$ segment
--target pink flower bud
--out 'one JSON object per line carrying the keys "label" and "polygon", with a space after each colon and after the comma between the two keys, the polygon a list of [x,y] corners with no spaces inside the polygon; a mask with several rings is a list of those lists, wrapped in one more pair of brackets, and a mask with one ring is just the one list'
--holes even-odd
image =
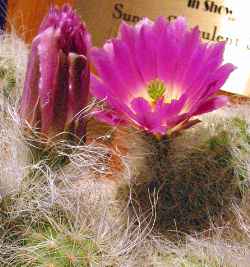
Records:
{"label": "pink flower bud", "polygon": [[33,39],[27,70],[23,93],[19,111],[22,121],[39,131],[45,138],[51,138],[66,131],[80,139],[85,135],[85,120],[82,113],[88,102],[89,90],[89,78],[90,74],[88,56],[88,52],[90,45],[90,38],[85,26],[81,23],[80,19],[67,4],[62,9],[52,8],[47,17],[42,21],[38,35]]}

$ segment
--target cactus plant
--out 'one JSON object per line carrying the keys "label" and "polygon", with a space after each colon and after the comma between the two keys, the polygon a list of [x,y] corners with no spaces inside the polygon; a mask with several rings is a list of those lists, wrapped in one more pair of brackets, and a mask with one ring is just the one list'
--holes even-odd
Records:
{"label": "cactus plant", "polygon": [[91,236],[86,232],[79,230],[76,231],[68,229],[63,225],[58,225],[54,226],[50,224],[46,224],[36,228],[33,227],[27,234],[24,239],[24,244],[20,252],[20,257],[24,259],[23,266],[32,266],[55,267],[84,267],[97,265],[99,258],[99,252],[98,247]]}

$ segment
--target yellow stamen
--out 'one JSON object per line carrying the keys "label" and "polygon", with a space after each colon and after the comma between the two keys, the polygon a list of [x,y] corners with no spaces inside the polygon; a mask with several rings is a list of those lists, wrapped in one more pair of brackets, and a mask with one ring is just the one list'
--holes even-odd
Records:
{"label": "yellow stamen", "polygon": [[159,98],[163,96],[166,90],[165,83],[158,79],[154,79],[156,80],[152,80],[147,87],[148,89],[148,94],[154,103],[155,102],[159,99]]}

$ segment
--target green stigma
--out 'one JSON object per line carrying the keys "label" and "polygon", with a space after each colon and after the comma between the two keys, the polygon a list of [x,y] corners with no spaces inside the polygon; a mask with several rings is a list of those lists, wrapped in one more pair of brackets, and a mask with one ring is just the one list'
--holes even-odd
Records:
{"label": "green stigma", "polygon": [[157,101],[159,98],[163,96],[166,90],[165,83],[158,79],[154,80],[152,80],[149,84],[147,88],[148,88],[148,94],[153,101]]}

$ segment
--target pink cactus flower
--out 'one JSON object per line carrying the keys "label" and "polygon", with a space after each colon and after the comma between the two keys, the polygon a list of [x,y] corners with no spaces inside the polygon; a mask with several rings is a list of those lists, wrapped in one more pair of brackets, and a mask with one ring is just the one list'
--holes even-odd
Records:
{"label": "pink cactus flower", "polygon": [[225,42],[213,44],[201,43],[200,33],[197,27],[189,30],[185,19],[181,17],[169,24],[163,17],[159,17],[154,23],[145,18],[133,27],[122,22],[118,37],[106,42],[102,49],[92,48],[92,60],[99,76],[91,75],[91,92],[98,99],[103,100],[105,104],[103,109],[99,109],[96,113],[97,118],[112,125],[131,123],[155,135],[162,135],[171,134],[181,129],[190,127],[197,122],[195,116],[215,110],[225,105],[227,101],[227,97],[215,95],[235,68],[231,63],[222,65]]}
{"label": "pink cactus flower", "polygon": [[82,110],[86,107],[88,101],[89,91],[89,78],[90,74],[89,67],[88,53],[90,45],[90,39],[85,27],[81,22],[80,19],[68,5],[64,5],[62,9],[52,8],[41,24],[38,35],[33,39],[26,75],[25,83],[19,111],[22,121],[26,122],[30,127],[35,128],[46,138],[51,138],[65,131],[70,133],[81,139],[85,133],[85,121],[81,115]]}

